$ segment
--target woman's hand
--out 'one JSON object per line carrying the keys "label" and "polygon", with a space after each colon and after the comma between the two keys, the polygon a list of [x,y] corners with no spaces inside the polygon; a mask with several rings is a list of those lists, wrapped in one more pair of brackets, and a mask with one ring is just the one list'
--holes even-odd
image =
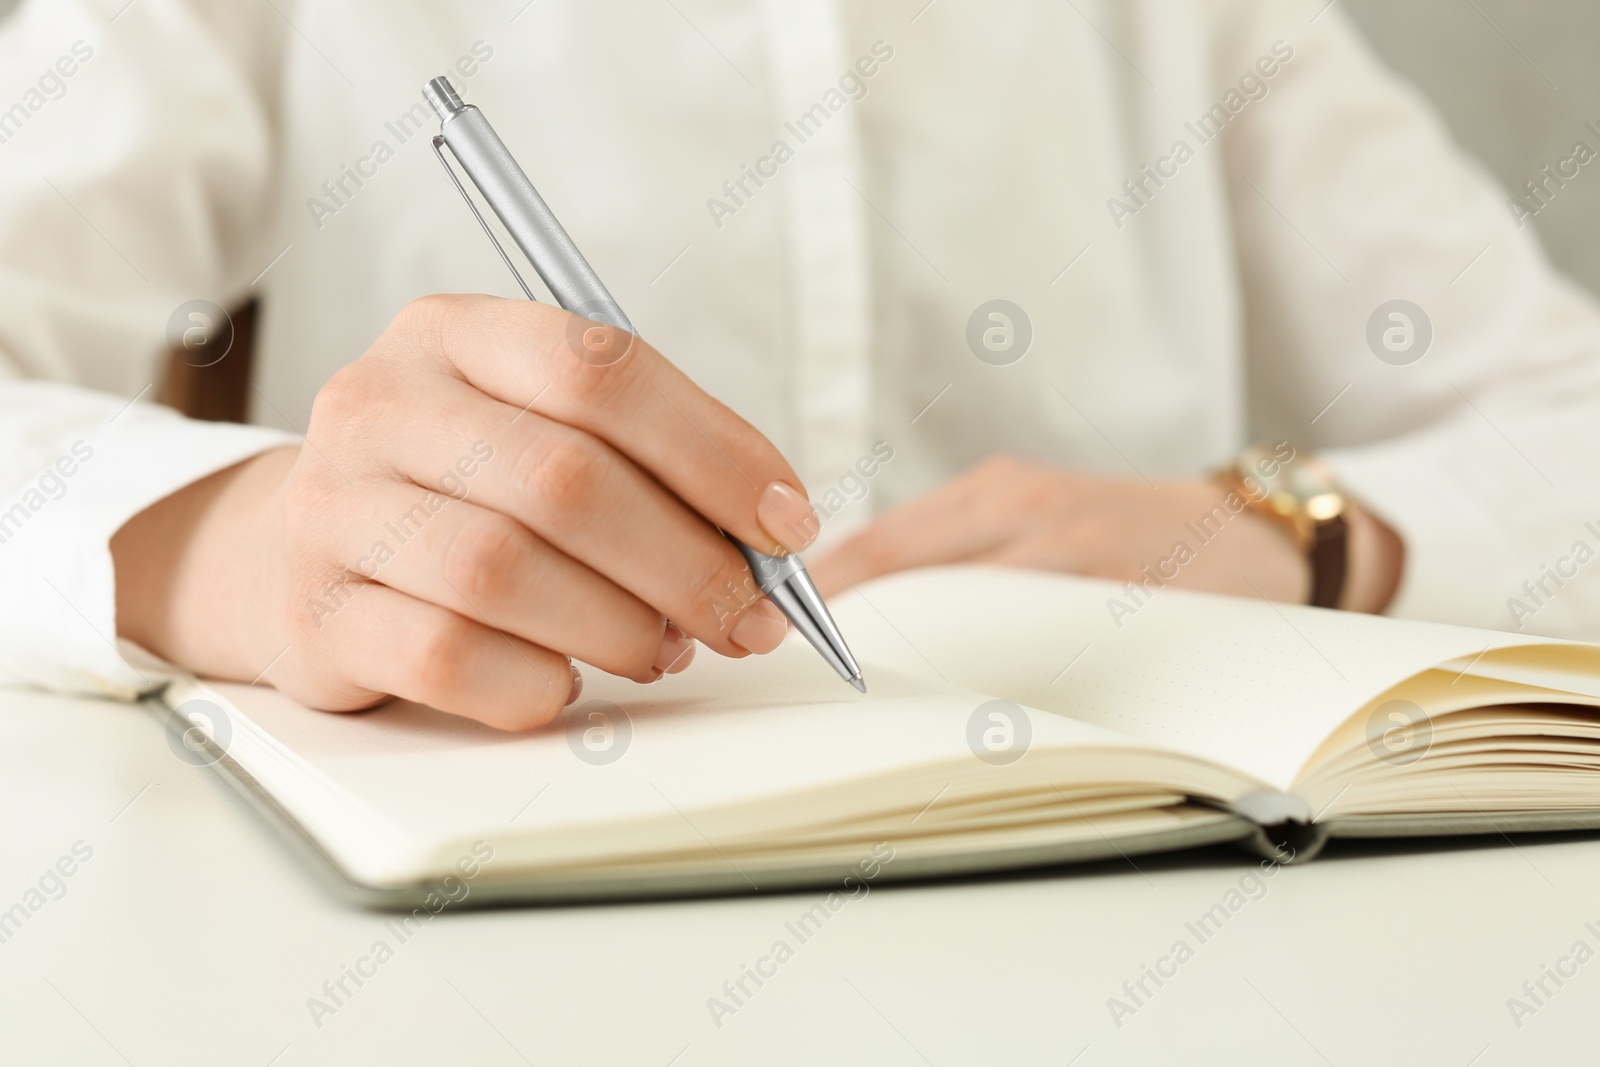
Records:
{"label": "woman's hand", "polygon": [[[1155,485],[1139,480],[1109,478],[1011,457],[990,460],[931,493],[884,516],[809,568],[825,596],[874,577],[908,568],[963,562],[1000,564],[1066,572],[1094,577],[1249,596],[1304,603],[1310,592],[1308,563],[1283,532],[1249,510],[1230,511],[1222,487],[1206,480]],[[1398,586],[1402,550],[1399,538],[1371,514],[1355,507],[1350,514],[1350,566],[1342,607],[1381,612]]]}
{"label": "woman's hand", "polygon": [[483,297],[432,297],[407,306],[366,355],[336,374],[315,400],[305,447],[265,454],[175,493],[129,521],[114,539],[120,634],[191,670],[226,679],[266,680],[300,702],[329,710],[360,709],[394,694],[510,730],[548,723],[581,688],[569,656],[643,683],[687,666],[697,640],[727,657],[772,651],[786,634],[786,619],[757,592],[741,556],[712,523],[767,553],[802,549],[817,525],[796,475],[772,444],[640,340],[545,305]]}

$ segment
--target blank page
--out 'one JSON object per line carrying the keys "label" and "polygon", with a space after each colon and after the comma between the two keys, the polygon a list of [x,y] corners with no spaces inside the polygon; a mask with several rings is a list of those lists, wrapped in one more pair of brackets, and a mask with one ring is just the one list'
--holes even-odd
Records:
{"label": "blank page", "polygon": [[1291,605],[1154,588],[1136,599],[1115,583],[998,568],[958,567],[909,572],[864,587],[836,610],[851,639],[870,642],[880,660],[906,672],[1026,704],[1233,766],[1287,792],[1307,759],[1344,721],[1385,690],[1433,666],[1490,649],[1532,644],[1574,647],[1567,642]]}

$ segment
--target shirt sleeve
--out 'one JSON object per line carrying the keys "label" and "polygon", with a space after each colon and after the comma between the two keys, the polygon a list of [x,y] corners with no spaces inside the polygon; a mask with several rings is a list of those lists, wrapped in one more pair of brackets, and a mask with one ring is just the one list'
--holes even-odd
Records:
{"label": "shirt sleeve", "polygon": [[1550,267],[1534,234],[1487,171],[1453,144],[1439,117],[1417,91],[1383,68],[1337,8],[1318,3],[1280,5],[1250,0],[1218,4],[1215,80],[1219,104],[1242,106],[1221,136],[1244,292],[1252,432],[1318,448],[1350,493],[1395,528],[1406,543],[1405,570],[1393,614],[1571,637],[1600,637],[1600,525],[1600,313],[1592,298]]}
{"label": "shirt sleeve", "polygon": [[262,208],[271,172],[270,57],[282,35],[253,6],[142,0],[136,5],[86,0],[28,0],[0,24],[0,592],[0,681],[125,698],[156,689],[168,677],[151,657],[118,638],[110,538],[130,517],[188,483],[296,438],[271,429],[190,421],[151,403],[165,357],[169,321],[179,307],[197,298],[227,307],[247,297],[252,274],[272,256],[259,245]]}

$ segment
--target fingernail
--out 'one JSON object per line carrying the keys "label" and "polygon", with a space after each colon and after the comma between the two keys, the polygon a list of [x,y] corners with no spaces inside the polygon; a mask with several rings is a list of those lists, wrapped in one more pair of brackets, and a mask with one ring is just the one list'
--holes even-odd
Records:
{"label": "fingernail", "polygon": [[790,552],[798,552],[814,542],[820,528],[820,522],[813,508],[802,494],[794,487],[780,480],[767,485],[758,502],[757,518],[766,533]]}
{"label": "fingernail", "polygon": [[569,697],[565,706],[571,706],[580,698],[583,688],[583,677],[576,665],[568,664],[571,670],[572,682]]}
{"label": "fingernail", "polygon": [[777,648],[787,634],[787,620],[775,605],[768,600],[762,599],[743,612],[729,635],[729,640],[740,648],[755,654],[765,654]]}
{"label": "fingernail", "polygon": [[685,669],[692,661],[695,649],[695,641],[669,621],[666,626],[662,643],[652,668],[664,674],[675,674]]}

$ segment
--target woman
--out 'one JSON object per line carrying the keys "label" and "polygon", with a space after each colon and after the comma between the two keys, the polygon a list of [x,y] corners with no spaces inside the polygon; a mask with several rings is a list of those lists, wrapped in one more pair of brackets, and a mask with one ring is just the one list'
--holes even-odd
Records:
{"label": "woman", "polygon": [[[13,492],[0,516],[0,672],[18,682],[128,697],[161,683],[166,665],[275,685],[312,706],[353,709],[395,693],[510,729],[547,722],[582,686],[571,658],[644,682],[687,666],[697,642],[724,656],[770,652],[785,628],[712,523],[768,552],[819,546],[812,571],[830,592],[905,566],[984,560],[1117,578],[1130,605],[1168,585],[1570,635],[1596,633],[1600,603],[1573,563],[1554,584],[1540,567],[1572,549],[1595,514],[1600,319],[1592,301],[1551,271],[1492,183],[1451,145],[1429,107],[1377,65],[1335,7],[1243,0],[1005,6],[797,0],[709,5],[355,3],[239,6],[217,0],[31,0],[0,28],[0,339],[0,478]],[[483,107],[650,344],[615,336],[544,304],[444,292],[517,293],[432,158],[421,84],[442,71]],[[251,427],[186,421],[156,406],[166,341],[204,363],[224,305],[261,304]]]}

